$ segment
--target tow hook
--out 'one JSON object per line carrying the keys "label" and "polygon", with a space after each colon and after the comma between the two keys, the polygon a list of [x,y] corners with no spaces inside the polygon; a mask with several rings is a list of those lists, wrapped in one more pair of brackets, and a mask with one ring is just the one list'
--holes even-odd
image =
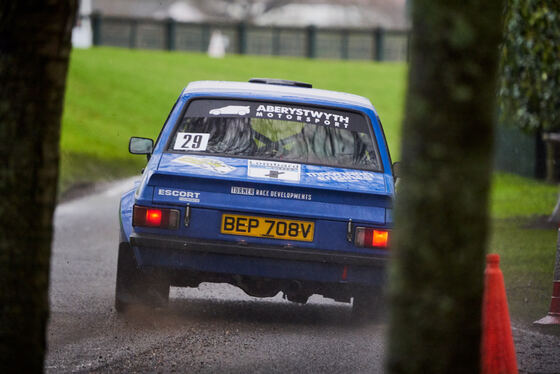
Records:
{"label": "tow hook", "polygon": [[190,204],[186,204],[188,205],[185,208],[185,212],[184,225],[185,227],[189,227],[190,223],[190,218],[191,220],[190,214],[191,216],[191,211]]}
{"label": "tow hook", "polygon": [[348,242],[352,242],[352,219],[349,219],[347,226],[347,233],[346,237]]}

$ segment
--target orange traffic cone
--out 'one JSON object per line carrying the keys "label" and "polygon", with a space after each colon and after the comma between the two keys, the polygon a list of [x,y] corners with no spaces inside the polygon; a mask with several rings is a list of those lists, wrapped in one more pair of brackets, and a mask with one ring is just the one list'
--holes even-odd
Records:
{"label": "orange traffic cone", "polygon": [[555,266],[554,273],[553,288],[550,306],[548,314],[543,318],[539,320],[534,322],[534,324],[539,325],[560,325],[560,228],[558,234]]}
{"label": "orange traffic cone", "polygon": [[482,374],[517,374],[518,372],[512,335],[504,283],[503,276],[499,266],[499,255],[490,253],[487,257],[487,264],[485,272],[485,288],[483,302],[483,327],[481,352],[482,360]]}
{"label": "orange traffic cone", "polygon": [[534,322],[534,324],[539,325],[560,325],[560,281],[553,281],[553,289],[549,311],[547,315],[541,319]]}

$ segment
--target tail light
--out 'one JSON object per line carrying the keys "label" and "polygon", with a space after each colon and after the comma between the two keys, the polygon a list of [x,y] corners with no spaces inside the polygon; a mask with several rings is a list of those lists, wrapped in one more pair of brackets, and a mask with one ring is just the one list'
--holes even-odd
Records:
{"label": "tail light", "polygon": [[361,227],[356,227],[355,244],[357,247],[380,248],[388,248],[389,242],[389,231],[371,228]]}
{"label": "tail light", "polygon": [[156,208],[146,207],[134,205],[133,210],[133,215],[132,226],[153,227],[167,229],[177,229],[179,224],[180,211],[174,209]]}

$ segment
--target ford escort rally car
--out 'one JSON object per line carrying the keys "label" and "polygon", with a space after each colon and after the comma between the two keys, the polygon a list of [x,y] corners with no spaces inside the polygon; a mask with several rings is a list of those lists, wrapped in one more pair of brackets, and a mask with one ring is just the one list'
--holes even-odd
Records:
{"label": "ford escort rally car", "polygon": [[224,282],[238,286],[250,296],[271,297],[281,292],[290,301],[304,303],[314,294],[353,304],[353,309],[360,314],[374,313],[378,308],[391,239],[394,178],[390,156],[379,118],[369,99],[351,94],[315,89],[306,83],[267,79],[253,79],[249,83],[208,81],[192,82],[182,92],[170,113],[155,143],[151,139],[134,137],[130,140],[129,151],[134,154],[147,154],[148,160],[139,185],[122,196],[120,207],[120,238],[116,287],[115,309],[120,312],[135,304],[161,306],[168,301],[170,286],[196,287],[202,282]]}

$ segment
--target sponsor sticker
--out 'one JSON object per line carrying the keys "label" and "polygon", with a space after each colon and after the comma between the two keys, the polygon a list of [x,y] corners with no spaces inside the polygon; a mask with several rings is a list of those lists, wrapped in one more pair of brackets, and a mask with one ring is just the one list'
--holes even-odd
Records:
{"label": "sponsor sticker", "polygon": [[173,162],[184,164],[192,166],[197,167],[221,174],[225,174],[229,173],[235,169],[235,168],[217,159],[210,158],[185,155],[177,158],[173,159]]}
{"label": "sponsor sticker", "polygon": [[208,114],[215,115],[237,115],[244,116],[250,113],[250,106],[233,105],[230,105],[219,108],[211,109]]}
{"label": "sponsor sticker", "polygon": [[350,124],[350,117],[348,116],[325,111],[298,107],[294,107],[282,105],[259,105],[256,109],[255,117],[302,122],[315,124],[319,124],[325,126],[332,126],[347,129]]}
{"label": "sponsor sticker", "polygon": [[315,178],[319,181],[328,181],[345,182],[368,181],[374,181],[374,177],[371,173],[356,171],[351,172],[308,172],[307,175],[308,176]]}
{"label": "sponsor sticker", "polygon": [[157,193],[158,196],[161,196],[184,202],[199,203],[200,201],[200,192],[196,192],[176,189],[158,188]]}
{"label": "sponsor sticker", "polygon": [[299,182],[301,174],[301,165],[289,163],[271,161],[255,160],[248,160],[248,176],[257,178],[274,179]]}
{"label": "sponsor sticker", "polygon": [[186,115],[188,117],[204,117],[208,118],[223,117],[231,117],[254,118],[273,120],[289,121],[320,126],[329,127],[365,133],[369,133],[370,127],[364,116],[355,112],[340,110],[342,108],[333,108],[309,106],[304,106],[288,103],[272,103],[256,102],[237,100],[193,100],[189,105]]}
{"label": "sponsor sticker", "polygon": [[210,134],[204,133],[196,133],[178,132],[174,145],[173,150],[190,151],[206,151]]}
{"label": "sponsor sticker", "polygon": [[264,189],[249,188],[245,187],[231,186],[231,194],[254,196],[268,197],[284,199],[303,200],[312,200],[312,194],[298,193],[281,191]]}
{"label": "sponsor sticker", "polygon": [[255,190],[254,188],[240,187],[236,186],[232,186],[231,189],[231,194],[246,195],[250,196],[254,196],[255,194]]}

